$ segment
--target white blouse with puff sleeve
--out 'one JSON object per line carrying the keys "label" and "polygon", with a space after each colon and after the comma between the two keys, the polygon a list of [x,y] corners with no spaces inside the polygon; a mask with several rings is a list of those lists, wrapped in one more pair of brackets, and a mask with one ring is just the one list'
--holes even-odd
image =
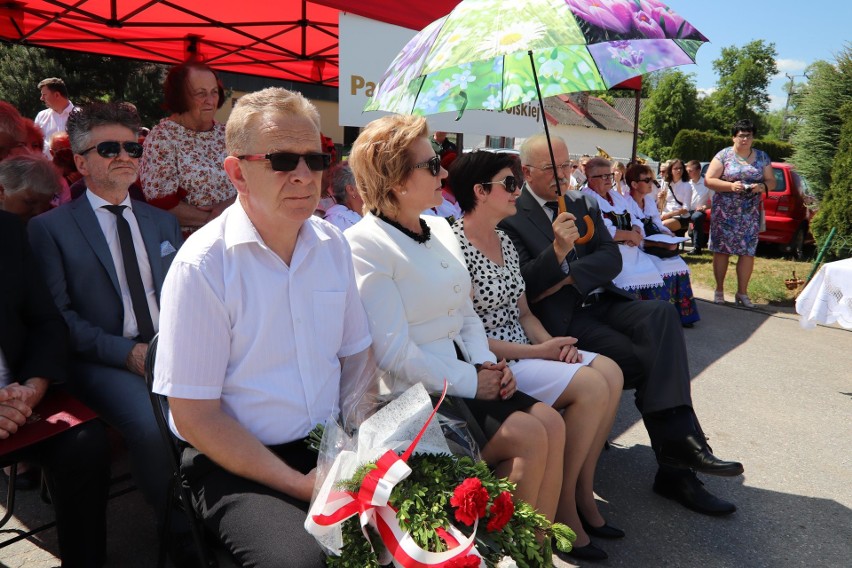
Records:
{"label": "white blouse with puff sleeve", "polygon": [[[497,360],[489,349],[484,326],[472,308],[471,281],[458,243],[449,224],[443,218],[424,216],[433,236],[426,243],[420,244],[372,214],[367,214],[364,219],[345,233],[352,250],[356,281],[369,321],[374,350],[381,368],[389,373],[380,386],[383,393],[400,392],[420,381],[429,392],[441,392],[445,378],[448,382],[448,393],[465,398],[475,398],[478,382],[474,364]],[[467,362],[459,360],[454,344],[458,345]]]}

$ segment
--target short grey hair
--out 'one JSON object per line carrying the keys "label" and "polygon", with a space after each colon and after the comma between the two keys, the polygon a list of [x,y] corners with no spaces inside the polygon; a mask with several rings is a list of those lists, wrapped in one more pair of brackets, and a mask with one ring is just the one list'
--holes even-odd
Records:
{"label": "short grey hair", "polygon": [[65,127],[68,134],[72,151],[76,154],[80,154],[89,147],[90,136],[93,129],[102,126],[120,125],[130,130],[135,136],[140,125],[140,120],[135,108],[126,103],[112,103],[95,102],[73,110],[70,114]]}
{"label": "short grey hair", "polygon": [[62,186],[59,172],[52,162],[42,155],[28,154],[8,158],[0,163],[0,185],[8,196],[29,189],[38,194],[47,195],[61,194]]}
{"label": "short grey hair", "polygon": [[[548,141],[547,135],[543,132],[539,132],[525,139],[520,148],[521,165],[528,165],[532,153],[539,144],[543,144],[546,148],[548,144]],[[567,148],[567,142],[561,136],[552,134],[550,137],[551,142],[561,141]]]}
{"label": "short grey hair", "polygon": [[257,137],[257,127],[264,118],[282,115],[303,117],[312,121],[316,125],[319,141],[320,125],[320,118],[319,113],[314,105],[300,93],[276,87],[271,87],[247,94],[239,98],[226,123],[226,147],[228,154],[234,156],[250,152],[251,141]]}
{"label": "short grey hair", "polygon": [[348,196],[346,189],[347,186],[356,187],[356,180],[350,166],[346,163],[340,163],[333,168],[330,174],[331,180],[330,185],[332,196],[337,203],[341,204],[345,204]]}

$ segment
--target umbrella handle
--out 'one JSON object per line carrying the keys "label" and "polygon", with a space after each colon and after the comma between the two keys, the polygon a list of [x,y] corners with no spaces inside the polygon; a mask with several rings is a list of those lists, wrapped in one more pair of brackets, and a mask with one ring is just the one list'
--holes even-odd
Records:
{"label": "umbrella handle", "polygon": [[[593,237],[595,233],[595,228],[594,223],[592,219],[589,215],[586,215],[582,218],[586,226],[586,230],[583,236],[574,241],[574,244],[585,244],[589,242]],[[560,203],[564,198],[565,197],[560,197]]]}

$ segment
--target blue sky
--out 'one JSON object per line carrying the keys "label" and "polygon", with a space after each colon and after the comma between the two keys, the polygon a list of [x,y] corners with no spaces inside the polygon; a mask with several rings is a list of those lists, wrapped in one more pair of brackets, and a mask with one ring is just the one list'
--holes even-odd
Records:
{"label": "blue sky", "polygon": [[[733,46],[741,47],[754,40],[761,39],[775,44],[779,74],[770,84],[771,109],[783,109],[786,99],[784,85],[790,81],[785,75],[802,75],[808,65],[818,60],[833,62],[846,43],[852,44],[852,8],[843,0],[663,0],[670,8],[690,22],[711,41],[698,51],[696,64],[679,67],[684,73],[694,73],[699,91],[707,91],[714,88],[718,79],[711,63],[720,57],[722,48]],[[805,77],[795,77],[796,82],[806,81]]]}

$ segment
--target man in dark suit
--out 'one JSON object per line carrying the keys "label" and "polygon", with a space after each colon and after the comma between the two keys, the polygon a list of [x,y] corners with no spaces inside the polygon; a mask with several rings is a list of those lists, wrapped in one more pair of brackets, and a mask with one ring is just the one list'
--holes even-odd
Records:
{"label": "man in dark suit", "polygon": [[137,140],[138,116],[128,105],[95,103],[73,111],[66,124],[75,161],[88,186],[82,197],[31,220],[28,226],[30,240],[55,301],[70,328],[72,355],[70,381],[72,391],[122,435],[129,449],[135,482],[162,520],[171,473],[166,446],[157,426],[143,377],[147,346],[158,328],[159,296],[164,277],[182,240],[178,222],[172,215],[129,198],[128,187],[135,181],[142,148]]}
{"label": "man in dark suit", "polygon": [[[553,161],[545,137],[540,134],[526,140],[521,150],[521,158],[526,184],[517,202],[517,213],[500,224],[517,248],[532,310],[552,335],[578,337],[577,347],[604,354],[615,360],[624,371],[625,387],[635,389],[636,403],[648,431],[659,465],[654,485],[656,492],[703,514],[722,515],[735,512],[735,505],[711,495],[696,477],[695,472],[727,476],[739,475],[743,471],[742,464],[720,460],[712,454],[692,408],[688,363],[682,329],[676,308],[667,302],[634,300],[630,295],[613,285],[612,280],[621,270],[621,256],[603,221],[595,200],[575,191],[567,191],[570,162],[567,146],[561,138],[553,137]],[[557,174],[566,199],[567,211],[556,216],[555,207]],[[588,216],[594,227],[593,238],[584,244],[575,242],[587,232],[584,220]],[[589,177],[610,175],[608,170],[585,172]]]}
{"label": "man in dark suit", "polygon": [[[67,366],[68,332],[64,321],[56,308],[32,257],[21,220],[11,214],[0,211],[0,317],[0,450],[6,440],[11,440],[31,415],[47,392],[50,383],[64,381]],[[102,566],[105,559],[106,527],[105,521],[109,474],[105,431],[101,422],[93,420],[16,451],[15,458],[40,464],[44,469],[56,513],[58,542],[63,566],[86,567]]]}

